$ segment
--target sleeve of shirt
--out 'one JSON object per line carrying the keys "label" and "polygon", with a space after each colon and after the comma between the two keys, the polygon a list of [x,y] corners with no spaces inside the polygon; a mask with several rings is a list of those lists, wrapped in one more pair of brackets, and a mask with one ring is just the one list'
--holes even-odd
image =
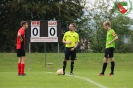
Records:
{"label": "sleeve of shirt", "polygon": [[112,31],[112,34],[115,38],[116,34],[115,31]]}
{"label": "sleeve of shirt", "polygon": [[79,42],[79,35],[77,33],[77,37],[76,42]]}
{"label": "sleeve of shirt", "polygon": [[18,33],[21,33],[19,34],[24,35],[24,30],[19,30]]}
{"label": "sleeve of shirt", "polygon": [[63,40],[66,40],[66,32],[63,37]]}

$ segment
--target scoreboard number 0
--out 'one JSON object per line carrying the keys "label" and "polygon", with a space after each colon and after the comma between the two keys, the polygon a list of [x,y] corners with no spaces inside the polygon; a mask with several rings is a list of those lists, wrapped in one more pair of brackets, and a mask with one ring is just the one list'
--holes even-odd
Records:
{"label": "scoreboard number 0", "polygon": [[55,29],[54,28],[50,28],[50,35],[53,36],[55,35]]}
{"label": "scoreboard number 0", "polygon": [[48,37],[57,37],[57,27],[48,27]]}
{"label": "scoreboard number 0", "polygon": [[38,35],[38,29],[37,28],[33,28],[32,33],[35,37],[36,36]]}
{"label": "scoreboard number 0", "polygon": [[40,37],[40,27],[31,27],[31,37]]}

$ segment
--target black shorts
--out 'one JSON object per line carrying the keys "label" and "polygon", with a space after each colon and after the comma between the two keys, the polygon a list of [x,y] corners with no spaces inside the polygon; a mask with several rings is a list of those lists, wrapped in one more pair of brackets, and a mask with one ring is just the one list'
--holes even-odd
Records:
{"label": "black shorts", "polygon": [[105,53],[104,57],[109,58],[113,57],[114,55],[114,48],[112,47],[108,48],[105,49]]}
{"label": "black shorts", "polygon": [[17,49],[17,57],[20,57],[25,56],[25,50],[23,49]]}
{"label": "black shorts", "polygon": [[65,59],[68,60],[69,60],[69,59],[71,55],[71,60],[76,60],[76,50],[74,48],[74,51],[70,51],[70,49],[73,47],[69,48],[65,48],[65,52],[64,50],[65,55]]}

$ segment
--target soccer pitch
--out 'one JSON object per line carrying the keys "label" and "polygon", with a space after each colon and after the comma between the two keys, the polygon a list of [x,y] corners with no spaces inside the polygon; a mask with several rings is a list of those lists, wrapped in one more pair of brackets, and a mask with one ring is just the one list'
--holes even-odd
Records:
{"label": "soccer pitch", "polygon": [[48,64],[50,62],[54,64],[52,65],[48,65],[45,67],[44,53],[31,53],[30,58],[30,70],[28,70],[29,65],[29,61],[28,52],[26,55],[27,58],[25,72],[27,75],[22,77],[17,75],[17,64],[18,58],[17,58],[15,53],[0,53],[0,88],[133,88],[133,62],[133,55],[131,54],[121,54],[115,53],[115,57],[114,55],[116,65],[115,68],[115,73],[113,77],[107,76],[110,72],[110,62],[108,59],[108,65],[105,72],[105,76],[99,77],[101,76],[96,76],[101,72],[103,60],[103,53],[78,53],[77,55],[77,59],[75,62],[74,72],[74,76],[70,76],[69,74],[70,68],[70,61],[67,62],[66,73],[66,75],[57,75],[56,72],[58,68],[62,68],[62,61],[64,57],[63,53],[60,54],[60,58],[58,60],[58,54],[56,53],[47,53],[46,56],[46,60]]}

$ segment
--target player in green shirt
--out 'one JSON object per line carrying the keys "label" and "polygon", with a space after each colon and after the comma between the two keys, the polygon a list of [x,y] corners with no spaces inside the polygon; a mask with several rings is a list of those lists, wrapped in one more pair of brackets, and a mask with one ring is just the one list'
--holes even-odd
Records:
{"label": "player in green shirt", "polygon": [[76,23],[71,23],[69,26],[69,30],[71,31],[68,31],[64,34],[62,42],[65,44],[65,53],[64,51],[65,55],[65,58],[63,62],[63,75],[65,75],[65,69],[67,64],[67,60],[69,60],[70,55],[71,57],[71,68],[70,75],[73,75],[74,61],[76,58],[76,51],[75,50],[78,45],[79,40],[79,36],[78,33],[75,32],[76,25],[74,24]]}
{"label": "player in green shirt", "polygon": [[107,59],[110,58],[111,66],[111,74],[110,72],[109,76],[113,76],[114,74],[114,70],[115,64],[113,55],[114,53],[115,46],[115,42],[118,38],[118,37],[113,29],[111,29],[111,23],[109,21],[105,21],[103,24],[104,29],[107,30],[106,44],[105,55],[104,54],[103,64],[102,71],[99,75],[99,76],[103,76],[106,68],[107,66]]}

